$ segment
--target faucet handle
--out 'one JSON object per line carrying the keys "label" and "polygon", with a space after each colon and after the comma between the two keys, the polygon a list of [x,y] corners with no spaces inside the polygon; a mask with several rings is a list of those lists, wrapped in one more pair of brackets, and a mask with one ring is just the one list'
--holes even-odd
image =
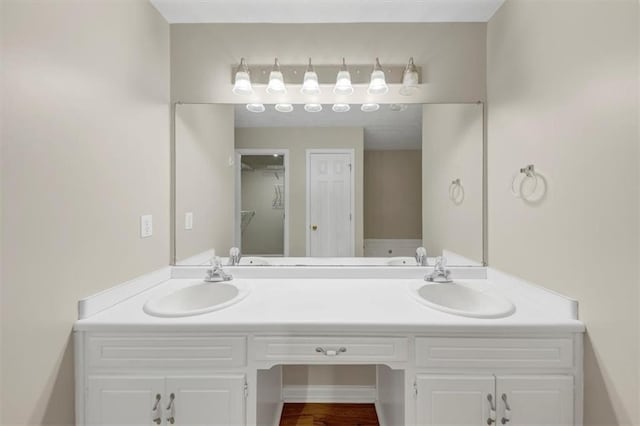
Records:
{"label": "faucet handle", "polygon": [[423,266],[427,266],[427,252],[425,248],[423,247],[418,247],[416,250],[415,258],[418,265]]}
{"label": "faucet handle", "polygon": [[438,270],[442,270],[446,268],[447,261],[445,256],[438,256],[435,261],[435,269]]}
{"label": "faucet handle", "polygon": [[240,255],[240,249],[237,247],[232,247],[229,252],[229,256],[232,257]]}

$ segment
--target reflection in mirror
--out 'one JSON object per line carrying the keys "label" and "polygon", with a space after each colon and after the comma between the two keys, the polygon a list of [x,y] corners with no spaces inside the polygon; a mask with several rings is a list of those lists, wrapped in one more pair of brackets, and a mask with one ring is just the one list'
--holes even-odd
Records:
{"label": "reflection in mirror", "polygon": [[[347,112],[334,112],[330,105],[324,105],[321,112],[307,113],[301,105],[295,105],[292,112],[278,112],[273,105],[266,105],[263,113],[250,112],[242,105],[176,105],[175,171],[176,205],[175,255],[178,264],[202,264],[213,254],[226,256],[231,246],[240,247],[245,265],[352,264],[416,266],[415,250],[422,245],[427,249],[430,265],[436,256],[447,255],[449,265],[480,265],[483,259],[482,229],[483,225],[483,131],[482,104],[400,105],[381,105],[376,112],[364,112],[356,104]],[[186,213],[192,213],[192,228],[187,227]]]}

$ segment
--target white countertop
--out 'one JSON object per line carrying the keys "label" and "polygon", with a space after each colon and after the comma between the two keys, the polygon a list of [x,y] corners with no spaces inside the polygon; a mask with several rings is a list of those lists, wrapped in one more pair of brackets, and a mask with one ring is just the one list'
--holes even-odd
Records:
{"label": "white countertop", "polygon": [[169,279],[156,286],[89,317],[76,321],[75,330],[105,332],[155,332],[178,331],[209,332],[286,333],[356,333],[360,334],[393,332],[422,333],[529,333],[542,335],[583,332],[585,326],[565,306],[575,302],[537,287],[520,283],[512,286],[505,284],[504,278],[494,280],[480,279],[464,279],[455,281],[487,292],[494,292],[508,298],[516,305],[516,312],[509,317],[497,319],[477,319],[448,314],[428,307],[416,301],[410,294],[409,285],[419,283],[420,279],[307,278],[237,279],[230,282],[246,285],[251,289],[249,295],[236,304],[220,310],[196,316],[176,318],[162,318],[150,316],[143,311],[143,305],[150,298],[190,285],[201,283],[202,279]]}

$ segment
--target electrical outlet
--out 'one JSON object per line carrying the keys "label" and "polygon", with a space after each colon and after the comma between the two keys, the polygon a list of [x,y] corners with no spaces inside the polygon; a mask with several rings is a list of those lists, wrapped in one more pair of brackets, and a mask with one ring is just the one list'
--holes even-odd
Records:
{"label": "electrical outlet", "polygon": [[192,230],[193,228],[193,213],[191,212],[186,212],[185,215],[185,229],[188,230]]}
{"label": "electrical outlet", "polygon": [[140,237],[142,238],[146,238],[152,236],[153,232],[153,230],[152,215],[142,215],[140,218]]}

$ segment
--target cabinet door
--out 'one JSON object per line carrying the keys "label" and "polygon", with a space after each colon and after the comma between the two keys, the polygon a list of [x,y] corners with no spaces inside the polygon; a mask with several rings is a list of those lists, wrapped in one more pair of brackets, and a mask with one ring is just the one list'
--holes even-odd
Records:
{"label": "cabinet door", "polygon": [[169,377],[166,381],[167,393],[169,397],[173,394],[173,412],[165,409],[165,418],[173,417],[176,425],[202,425],[239,426],[245,424],[245,375],[238,374],[236,375],[221,375],[190,377]]}
{"label": "cabinet door", "polygon": [[[158,409],[165,402],[164,395],[164,377],[140,377],[130,376],[108,377],[93,376],[88,378],[87,408],[86,406],[87,423],[93,425],[155,425],[154,419],[161,419],[161,410],[153,411],[154,406],[158,401]],[[159,401],[158,396],[162,397]]]}
{"label": "cabinet door", "polygon": [[417,375],[417,424],[422,425],[450,425],[465,426],[472,425],[479,426],[488,424],[488,420],[494,418],[495,414],[491,409],[495,402],[494,394],[495,386],[495,377],[490,375],[482,376],[454,376],[432,375]]}
{"label": "cabinet door", "polygon": [[569,376],[497,376],[498,424],[506,424],[513,426],[534,425],[538,426],[559,425],[573,425],[574,415],[574,408],[573,377]]}

